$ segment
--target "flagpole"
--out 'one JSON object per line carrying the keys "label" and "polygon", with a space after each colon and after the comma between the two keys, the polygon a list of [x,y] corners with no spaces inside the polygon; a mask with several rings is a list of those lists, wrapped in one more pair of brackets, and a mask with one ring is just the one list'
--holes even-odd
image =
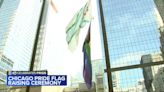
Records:
{"label": "flagpole", "polygon": [[104,47],[105,51],[104,49],[105,53],[105,58],[107,71],[108,83],[108,88],[109,92],[113,92],[113,89],[112,76],[110,64],[110,57],[109,59],[110,55],[109,57],[108,45],[107,40],[106,29],[105,24],[103,11],[102,4],[102,0],[99,0],[100,13],[101,21],[102,28],[103,38]]}
{"label": "flagpole", "polygon": [[[35,39],[34,44],[32,55],[30,66],[29,71],[33,71],[34,67],[35,60],[37,49],[38,42],[41,28],[44,26],[43,23],[43,21],[45,21],[44,17],[46,16],[44,16],[47,11],[46,9],[48,9],[48,4],[46,7],[46,2],[47,4],[46,0],[42,0],[43,2],[41,10],[39,19],[37,27]],[[30,86],[27,86],[26,92],[30,92]]]}
{"label": "flagpole", "polygon": [[55,12],[59,12],[58,11],[55,5],[52,0],[49,0],[49,4],[50,3],[52,7]]}

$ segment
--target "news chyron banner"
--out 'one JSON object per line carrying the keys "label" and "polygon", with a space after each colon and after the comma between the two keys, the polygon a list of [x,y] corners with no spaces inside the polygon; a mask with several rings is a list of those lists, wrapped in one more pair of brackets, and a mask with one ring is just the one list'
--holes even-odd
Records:
{"label": "news chyron banner", "polygon": [[10,86],[66,86],[67,84],[67,76],[65,75],[47,75],[47,71],[8,71],[7,76],[7,85]]}

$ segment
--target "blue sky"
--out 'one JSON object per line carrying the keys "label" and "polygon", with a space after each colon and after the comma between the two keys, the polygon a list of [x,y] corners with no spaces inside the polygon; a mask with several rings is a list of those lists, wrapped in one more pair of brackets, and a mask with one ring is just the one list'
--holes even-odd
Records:
{"label": "blue sky", "polygon": [[[105,15],[105,19],[108,26],[105,27],[107,28],[108,42],[109,50],[111,63],[111,67],[117,67],[129,65],[139,64],[141,59],[141,56],[147,54],[156,53],[160,52],[160,45],[158,28],[158,24],[154,12],[155,14],[155,6],[153,0],[112,0],[108,1],[108,0],[103,0],[109,2],[107,3],[102,3],[108,7],[104,7],[104,12],[108,12]],[[129,85],[134,84],[138,82],[136,81],[142,78],[142,70],[140,69],[136,69],[134,70],[124,71],[120,73],[120,78],[121,86],[124,87],[128,85],[126,82],[130,81],[130,80],[126,80],[130,77],[131,77],[131,83],[130,82]],[[131,71],[136,75],[128,75],[127,77],[126,73],[130,72]],[[135,76],[137,75],[138,77]]]}

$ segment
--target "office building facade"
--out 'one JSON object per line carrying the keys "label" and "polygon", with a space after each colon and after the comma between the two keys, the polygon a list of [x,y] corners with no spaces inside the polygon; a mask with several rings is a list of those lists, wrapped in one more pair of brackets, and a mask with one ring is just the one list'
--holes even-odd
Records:
{"label": "office building facade", "polygon": [[[113,76],[108,75],[109,80],[112,76],[112,81],[109,81],[108,82],[109,90],[105,91],[106,92],[110,91],[113,87],[113,92],[134,92],[138,89],[133,90],[135,89],[139,79],[144,79],[144,75],[142,71],[141,66],[145,68],[149,66],[153,66],[154,63],[141,65],[140,63],[142,55],[153,54],[159,54],[161,50],[160,49],[160,41],[159,37],[160,35],[158,29],[158,24],[156,20],[156,17],[154,13],[156,8],[154,1],[154,0],[122,0],[98,0],[100,12],[100,19],[102,30],[101,29],[102,40],[104,44],[103,49],[104,53],[104,57],[108,57],[110,58],[105,60],[109,62],[110,70],[106,70],[112,73]],[[120,77],[118,77],[114,79],[114,73],[115,74]],[[110,88],[111,84],[111,82],[113,83],[112,88]],[[99,2],[102,2],[102,6],[101,8],[101,3]],[[108,54],[105,53],[109,52],[109,57]],[[161,55],[160,59],[163,59]],[[139,92],[143,92],[141,91],[136,91]],[[103,36],[107,36],[106,38]],[[142,91],[145,92],[147,91]]]}
{"label": "office building facade", "polygon": [[10,59],[3,55],[0,55],[0,84],[4,84],[6,81],[6,75],[7,71],[13,70],[12,69],[14,62],[10,60]]}
{"label": "office building facade", "polygon": [[19,10],[18,10],[12,26],[8,38],[6,42],[6,45],[3,52],[8,57],[14,62],[13,69],[14,70],[20,70],[25,71],[29,70],[34,44],[36,33],[37,27],[38,29],[38,24],[40,16],[41,9],[42,3],[42,1],[40,0],[34,0],[36,1],[30,0],[24,0],[26,1],[21,1],[19,6]]}
{"label": "office building facade", "polygon": [[[0,68],[5,66],[9,68],[8,69],[4,69],[5,71],[10,70],[15,70],[28,71],[30,68],[32,55],[34,47],[34,43],[36,38],[37,30],[39,29],[40,31],[38,40],[37,45],[38,43],[37,47],[33,69],[35,70],[39,70],[40,68],[42,51],[44,40],[46,27],[46,17],[47,11],[42,15],[45,17],[45,19],[42,19],[41,24],[41,26],[39,26],[39,23],[41,11],[43,3],[43,0],[23,0],[21,1],[17,0],[11,1],[13,0],[1,0],[1,2],[3,1],[2,5],[1,3],[0,14],[0,20],[2,17],[2,21],[0,21],[0,38],[1,36],[0,43],[0,53],[1,57],[5,56],[7,60],[5,65],[4,63],[3,61],[2,64],[0,64]],[[47,5],[46,5],[45,9],[48,10],[48,3],[46,2]],[[18,8],[16,13],[13,12],[15,11],[19,4],[19,8]],[[15,17],[12,16],[13,15],[8,13],[12,12]],[[5,78],[6,77],[6,73],[4,73]],[[3,57],[2,60],[4,61]],[[11,63],[9,64],[6,63]]]}
{"label": "office building facade", "polygon": [[[163,74],[164,74],[163,70],[164,66],[162,63],[161,65],[148,67],[143,68],[143,72],[145,84],[146,88],[148,92],[162,92],[164,90],[162,86],[164,85],[163,78]],[[158,25],[159,29],[158,27],[159,34],[160,32],[160,37],[159,37],[161,45],[160,48],[161,52],[157,54],[153,54],[143,55],[141,59],[141,64],[155,62],[163,62],[164,60],[164,32],[163,21],[161,17],[162,17],[162,13],[163,9],[160,8],[164,6],[160,6],[162,5],[162,1],[158,0],[154,0],[156,4],[158,12],[157,10],[156,15],[157,17],[156,18]],[[161,3],[160,5],[158,4]]]}
{"label": "office building facade", "polygon": [[159,28],[160,34],[160,38],[161,48],[160,46],[161,50],[161,51],[164,55],[164,26],[162,26]]}
{"label": "office building facade", "polygon": [[[160,47],[161,52],[160,52],[157,54],[153,54],[151,53],[147,55],[143,55],[141,58],[141,64],[156,62],[163,62],[164,60],[164,25],[163,21],[164,15],[163,16],[164,8],[164,4],[162,0],[154,0],[155,4],[156,4],[155,13],[156,19],[158,26],[158,30],[157,30],[160,34],[160,36],[159,37],[161,46]],[[143,72],[145,84],[145,86],[148,92],[162,92],[164,90],[162,86],[164,85],[163,80],[163,69],[164,65],[162,64],[159,65],[146,67],[143,68]]]}
{"label": "office building facade", "polygon": [[104,92],[104,74],[105,64],[103,63],[105,63],[103,59],[95,59],[97,60],[92,60],[92,64],[93,78],[94,83],[95,81],[96,88],[96,92]]}
{"label": "office building facade", "polygon": [[6,45],[7,40],[9,36],[9,32],[11,31],[11,28],[13,24],[16,12],[17,9],[19,4],[20,0],[0,0],[0,84],[1,84],[5,83],[6,79],[6,71],[8,71],[12,69],[14,62],[9,57],[4,54],[4,49]]}
{"label": "office building facade", "polygon": [[159,71],[155,74],[154,79],[152,82],[154,90],[156,91],[154,92],[163,92],[164,90],[163,86],[164,84],[164,80],[163,82],[164,78],[164,67],[161,67],[157,70]]}

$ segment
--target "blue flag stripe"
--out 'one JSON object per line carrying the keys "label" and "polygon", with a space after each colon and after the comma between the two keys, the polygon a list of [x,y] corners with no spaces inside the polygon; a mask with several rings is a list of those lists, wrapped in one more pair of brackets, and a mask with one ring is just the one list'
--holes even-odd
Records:
{"label": "blue flag stripe", "polygon": [[90,89],[92,86],[92,70],[91,59],[90,55],[91,57],[90,52],[90,25],[89,27],[88,34],[87,35],[83,45],[84,60],[84,63],[83,74],[84,80],[88,89]]}

